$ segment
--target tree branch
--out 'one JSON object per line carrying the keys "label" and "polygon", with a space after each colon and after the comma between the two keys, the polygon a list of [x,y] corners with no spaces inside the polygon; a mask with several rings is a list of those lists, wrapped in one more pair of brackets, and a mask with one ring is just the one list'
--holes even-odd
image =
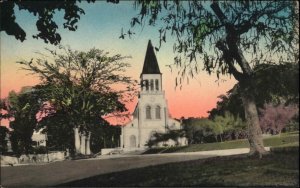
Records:
{"label": "tree branch", "polygon": [[[277,13],[281,11],[288,6],[286,5],[288,4],[283,4],[285,3],[281,4],[277,8],[269,10],[265,10],[269,7],[267,5],[261,10],[257,11],[254,13],[252,15],[248,20],[241,23],[239,28],[236,28],[237,34],[240,35],[247,32],[254,26],[256,21],[257,21],[264,15],[271,15],[275,13]],[[282,19],[278,17],[276,17],[274,18],[280,19]]]}
{"label": "tree branch", "polygon": [[[237,44],[238,40],[238,36],[236,29],[235,29],[233,24],[229,22],[224,14],[220,8],[218,3],[214,1],[211,5],[211,7],[214,12],[217,16],[221,23],[225,25],[227,35],[226,38],[226,42],[228,46],[228,51],[231,56],[231,58],[234,58],[237,62],[241,68],[244,74],[250,75],[252,71],[251,72],[251,68],[244,57],[242,52],[238,46]],[[227,65],[231,66],[233,66],[232,62],[231,65],[230,65],[230,63]]]}
{"label": "tree branch", "polygon": [[221,52],[222,50],[223,55],[222,56],[224,59],[226,63],[229,67],[229,73],[233,74],[233,75],[237,80],[241,80],[243,78],[243,74],[236,69],[234,65],[234,61],[230,52],[222,40],[221,40],[217,42],[216,46]]}

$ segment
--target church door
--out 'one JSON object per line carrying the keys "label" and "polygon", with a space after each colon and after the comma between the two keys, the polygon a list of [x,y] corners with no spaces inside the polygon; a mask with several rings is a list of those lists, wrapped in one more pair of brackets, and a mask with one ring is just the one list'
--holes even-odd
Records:
{"label": "church door", "polygon": [[131,135],[130,138],[130,147],[134,148],[135,146],[136,148],[136,137],[133,135]]}

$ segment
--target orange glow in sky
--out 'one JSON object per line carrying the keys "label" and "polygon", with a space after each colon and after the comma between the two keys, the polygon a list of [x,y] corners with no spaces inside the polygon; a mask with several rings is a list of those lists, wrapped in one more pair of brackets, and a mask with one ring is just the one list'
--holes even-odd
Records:
{"label": "orange glow in sky", "polygon": [[[156,28],[145,27],[143,31],[138,32],[134,38],[123,40],[119,39],[120,31],[122,27],[128,27],[130,24],[130,19],[138,13],[132,11],[132,7],[130,2],[123,2],[116,6],[103,2],[97,2],[92,5],[83,3],[83,7],[86,13],[79,21],[78,25],[78,29],[74,32],[62,29],[62,23],[59,27],[58,31],[62,38],[61,45],[69,45],[72,49],[85,51],[93,47],[107,51],[112,55],[119,53],[124,56],[130,56],[133,58],[125,60],[131,64],[126,73],[138,81],[142,68],[149,38],[154,46],[158,46],[158,32]],[[164,44],[160,50],[156,54],[160,69],[163,75],[163,87],[168,103],[170,115],[175,118],[186,117],[206,117],[208,111],[215,107],[219,95],[224,94],[233,87],[236,82],[233,78],[225,77],[221,77],[227,81],[216,83],[217,78],[216,75],[209,75],[203,71],[194,79],[190,79],[189,84],[184,84],[181,90],[175,87],[175,81],[176,73],[169,70],[166,66],[173,63],[174,54],[172,49],[173,43],[170,38],[169,43]],[[11,90],[19,91],[22,86],[32,86],[40,82],[37,76],[30,75],[25,71],[20,69],[20,65],[14,62],[24,60],[29,60],[37,56],[36,52],[43,52],[44,48],[56,49],[55,47],[40,40],[33,39],[31,36],[37,33],[35,26],[36,18],[27,12],[17,10],[17,20],[27,33],[27,36],[24,42],[17,41],[13,36],[9,36],[5,33],[1,32],[1,98],[5,98]],[[130,112],[133,112],[137,99],[132,103],[127,105]],[[63,18],[60,13],[54,18],[61,23]],[[2,125],[8,125],[3,120]]]}

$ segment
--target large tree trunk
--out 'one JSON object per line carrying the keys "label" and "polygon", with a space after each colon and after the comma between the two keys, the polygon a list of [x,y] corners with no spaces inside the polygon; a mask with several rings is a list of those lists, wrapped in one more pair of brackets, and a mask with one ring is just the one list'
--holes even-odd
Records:
{"label": "large tree trunk", "polygon": [[88,132],[86,140],[86,155],[90,155],[91,154],[90,147],[90,140],[91,134],[92,133]]}
{"label": "large tree trunk", "polygon": [[77,154],[89,155],[91,154],[90,147],[90,140],[91,135],[90,131],[87,135],[82,133],[79,133],[79,128],[74,128],[75,145],[75,150]]}
{"label": "large tree trunk", "polygon": [[75,153],[80,153],[80,139],[79,132],[79,128],[74,128],[74,132],[75,146]]}
{"label": "large tree trunk", "polygon": [[259,157],[263,157],[261,156],[267,152],[265,151],[262,136],[262,132],[260,127],[258,115],[256,105],[254,98],[244,93],[243,95],[242,93],[242,99],[245,111],[245,115],[248,128],[248,138],[250,146],[250,155],[259,155]]}
{"label": "large tree trunk", "polygon": [[81,134],[81,138],[80,149],[80,153],[84,155],[86,154],[85,146],[86,144],[86,136],[83,134]]}

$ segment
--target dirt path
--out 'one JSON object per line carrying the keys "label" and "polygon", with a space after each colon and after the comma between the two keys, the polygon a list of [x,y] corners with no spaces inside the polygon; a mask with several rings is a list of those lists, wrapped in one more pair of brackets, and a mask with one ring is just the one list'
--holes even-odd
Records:
{"label": "dirt path", "polygon": [[22,187],[45,186],[52,186],[72,181],[90,177],[101,174],[143,167],[153,165],[175,162],[192,160],[201,159],[218,156],[241,154],[249,152],[249,149],[243,148],[241,149],[223,150],[198,152],[165,154],[128,156],[124,155],[120,156],[102,156],[99,158],[84,160],[68,161],[64,161],[41,165],[28,165],[9,167],[1,167],[1,185],[4,187],[10,187],[15,186]]}

